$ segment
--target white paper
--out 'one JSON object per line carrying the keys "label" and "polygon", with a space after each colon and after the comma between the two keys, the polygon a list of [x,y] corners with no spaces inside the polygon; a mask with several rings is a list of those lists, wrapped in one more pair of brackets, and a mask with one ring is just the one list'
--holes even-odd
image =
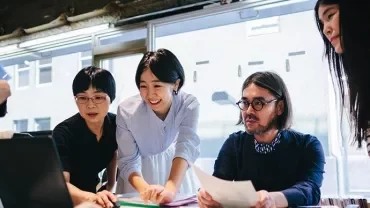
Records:
{"label": "white paper", "polygon": [[209,175],[193,164],[191,165],[199,180],[202,186],[212,197],[216,201],[221,204],[225,207],[250,207],[255,206],[259,198],[251,181],[228,181],[216,178],[216,177]]}
{"label": "white paper", "polygon": [[[122,201],[131,202],[140,203],[144,203],[144,200],[141,199],[139,193],[135,192],[136,193],[132,193],[120,194],[116,195],[117,198]],[[190,198],[195,196],[196,195],[179,194],[177,194],[173,202],[175,202]],[[156,204],[149,201],[147,204]]]}

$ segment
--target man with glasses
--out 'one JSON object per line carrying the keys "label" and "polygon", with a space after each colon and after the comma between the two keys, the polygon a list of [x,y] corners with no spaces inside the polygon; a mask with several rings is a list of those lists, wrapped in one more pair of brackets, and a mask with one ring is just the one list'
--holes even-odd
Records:
{"label": "man with glasses", "polygon": [[[290,129],[292,118],[292,107],[289,94],[285,84],[278,74],[271,72],[257,72],[248,77],[242,85],[242,98],[236,103],[241,111],[238,124],[243,124],[246,130],[231,134],[222,147],[215,163],[213,175],[218,178],[231,181],[238,181],[251,180],[259,196],[256,208],[267,207],[287,207],[317,205],[321,198],[320,188],[322,184],[325,160],[323,149],[319,140],[314,136],[298,132]],[[201,189],[198,195],[198,200],[200,207],[221,207],[222,205],[215,201],[206,191]]]}
{"label": "man with glasses", "polygon": [[[116,182],[117,160],[116,123],[116,115],[108,112],[110,104],[114,101],[116,90],[115,81],[111,73],[106,70],[94,67],[88,67],[83,69],[75,76],[72,86],[74,98],[79,112],[56,126],[52,136],[56,143],[63,168],[63,173],[72,199],[75,205],[85,202],[91,202],[96,203],[104,207],[114,207],[112,202],[116,202],[116,198],[111,192]],[[97,185],[101,182],[97,174],[106,168],[108,179],[106,190],[97,193]]]}

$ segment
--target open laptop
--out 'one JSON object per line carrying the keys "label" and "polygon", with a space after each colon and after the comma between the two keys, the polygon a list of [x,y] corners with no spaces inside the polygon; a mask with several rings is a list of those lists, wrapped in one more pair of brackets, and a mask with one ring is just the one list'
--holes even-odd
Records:
{"label": "open laptop", "polygon": [[0,198],[4,208],[16,208],[20,207],[39,208],[47,207],[60,208],[72,208],[73,204],[71,199],[64,179],[58,154],[57,155],[56,147],[52,139],[46,136],[37,136],[30,138],[21,137],[23,138],[1,139],[0,143]]}

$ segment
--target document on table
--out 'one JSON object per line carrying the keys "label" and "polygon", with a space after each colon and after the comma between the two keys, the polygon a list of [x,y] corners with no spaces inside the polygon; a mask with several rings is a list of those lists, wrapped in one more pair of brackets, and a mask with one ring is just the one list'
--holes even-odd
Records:
{"label": "document on table", "polygon": [[197,176],[204,190],[205,190],[211,195],[213,199],[221,204],[225,207],[250,207],[255,206],[259,198],[251,181],[228,181],[217,178],[206,173],[192,163],[192,168]]}
{"label": "document on table", "polygon": [[116,195],[118,198],[118,200],[121,204],[121,206],[133,206],[152,207],[160,207],[158,206],[167,207],[175,207],[184,206],[189,204],[196,203],[197,201],[196,195],[186,195],[178,194],[173,202],[167,204],[159,205],[150,201],[146,203],[141,199],[138,193],[130,193],[128,194],[122,194]]}

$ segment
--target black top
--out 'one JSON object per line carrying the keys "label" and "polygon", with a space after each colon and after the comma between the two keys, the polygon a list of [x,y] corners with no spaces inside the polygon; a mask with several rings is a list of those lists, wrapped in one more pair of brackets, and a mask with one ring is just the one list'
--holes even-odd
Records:
{"label": "black top", "polygon": [[90,131],[84,119],[83,119],[79,113],[57,125],[53,131],[53,139],[55,140],[64,171],[69,172],[70,174],[70,183],[82,190],[96,193],[96,187],[99,182],[98,173],[108,166],[114,156],[117,146],[116,138],[115,134],[116,130],[116,114],[108,113],[104,121],[103,134],[98,143],[95,133],[94,134]]}
{"label": "black top", "polygon": [[289,206],[317,205],[319,203],[321,194],[320,189],[323,179],[325,159],[323,149],[320,142],[316,137],[291,130],[281,130],[280,143],[275,146],[275,150],[266,154],[258,153],[255,148],[254,140],[254,136],[242,131],[230,135],[223,145],[214,166],[214,176],[225,180],[236,181],[251,180],[256,190],[277,191],[281,191],[287,199]]}

